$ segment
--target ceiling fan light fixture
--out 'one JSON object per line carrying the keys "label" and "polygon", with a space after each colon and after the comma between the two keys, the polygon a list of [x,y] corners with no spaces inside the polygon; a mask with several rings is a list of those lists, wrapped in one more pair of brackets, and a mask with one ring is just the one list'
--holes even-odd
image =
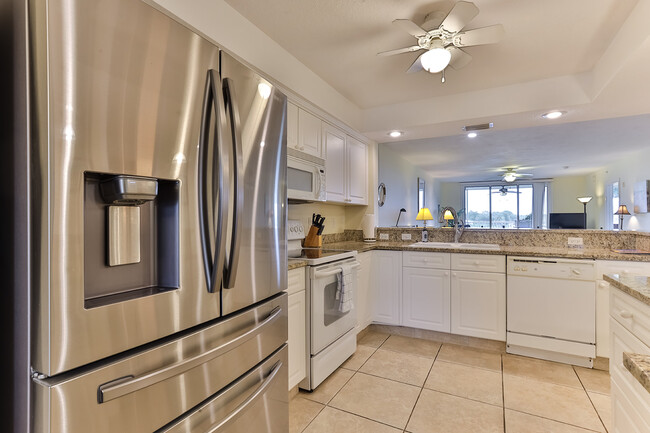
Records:
{"label": "ceiling fan light fixture", "polygon": [[518,177],[514,174],[516,173],[508,172],[503,175],[503,180],[507,182],[514,182],[517,178]]}
{"label": "ceiling fan light fixture", "polygon": [[395,138],[400,137],[403,133],[400,131],[395,130],[388,133],[388,134],[390,137]]}
{"label": "ceiling fan light fixture", "polygon": [[423,68],[427,71],[431,73],[438,73],[445,69],[449,65],[451,58],[451,54],[447,49],[440,47],[436,47],[438,48],[433,48],[423,54],[420,58],[421,63]]}

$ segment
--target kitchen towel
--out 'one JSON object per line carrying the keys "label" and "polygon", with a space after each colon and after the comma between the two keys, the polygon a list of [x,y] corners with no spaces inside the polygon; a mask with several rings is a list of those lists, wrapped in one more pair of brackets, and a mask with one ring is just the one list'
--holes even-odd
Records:
{"label": "kitchen towel", "polygon": [[351,267],[348,265],[342,265],[341,270],[337,275],[337,283],[336,300],[338,300],[338,311],[342,313],[348,313],[353,307],[353,295],[351,286],[352,276]]}

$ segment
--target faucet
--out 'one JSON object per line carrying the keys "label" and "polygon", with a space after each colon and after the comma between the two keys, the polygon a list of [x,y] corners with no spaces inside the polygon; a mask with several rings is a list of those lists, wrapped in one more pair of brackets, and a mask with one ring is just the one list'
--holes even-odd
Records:
{"label": "faucet", "polygon": [[452,214],[454,222],[454,228],[455,232],[454,237],[454,243],[458,243],[464,231],[465,225],[463,220],[459,217],[457,213],[453,207],[448,206],[441,209],[441,214],[443,219],[446,211],[448,211]]}
{"label": "faucet", "polygon": [[395,227],[398,227],[399,220],[401,216],[402,211],[403,212],[406,212],[406,209],[402,208],[401,208],[399,213],[398,216]]}

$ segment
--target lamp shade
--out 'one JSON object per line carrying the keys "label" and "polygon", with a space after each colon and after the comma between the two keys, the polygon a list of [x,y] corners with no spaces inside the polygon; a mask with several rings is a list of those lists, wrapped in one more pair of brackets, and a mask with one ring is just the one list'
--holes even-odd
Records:
{"label": "lamp shade", "polygon": [[617,212],[613,213],[616,215],[630,215],[626,205],[620,205],[617,211]]}
{"label": "lamp shade", "polygon": [[589,203],[592,199],[592,197],[590,196],[586,196],[584,197],[578,197],[577,200],[582,203],[584,204]]}
{"label": "lamp shade", "polygon": [[432,215],[429,209],[427,208],[421,208],[416,217],[416,220],[420,220],[424,221],[431,220],[433,219]]}
{"label": "lamp shade", "polygon": [[437,73],[441,71],[447,67],[451,59],[451,54],[447,49],[440,47],[436,47],[438,48],[433,48],[423,54],[420,58],[421,64],[424,69],[431,73]]}
{"label": "lamp shade", "polygon": [[450,210],[445,210],[444,215],[443,213],[443,218],[446,220],[452,220],[455,218]]}

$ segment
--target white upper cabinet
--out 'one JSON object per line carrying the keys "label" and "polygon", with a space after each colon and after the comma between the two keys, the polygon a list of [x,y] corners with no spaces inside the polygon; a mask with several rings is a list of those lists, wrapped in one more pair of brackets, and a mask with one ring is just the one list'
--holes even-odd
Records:
{"label": "white upper cabinet", "polygon": [[326,145],[327,152],[326,165],[326,188],[328,201],[346,202],[347,194],[346,169],[346,134],[342,131],[326,123],[323,123],[323,135]]}
{"label": "white upper cabinet", "polygon": [[323,146],[322,137],[322,123],[321,119],[288,101],[287,108],[287,148],[295,150],[320,158],[325,158]]}
{"label": "white upper cabinet", "polygon": [[367,145],[347,135],[346,141],[347,147],[346,157],[347,155],[347,170],[348,192],[347,202],[354,204],[358,204],[367,205],[367,194],[368,189],[367,184],[368,173],[367,160]]}
{"label": "white upper cabinet", "polygon": [[368,173],[367,162],[367,145],[345,134],[342,130],[323,122],[323,134],[326,151],[326,169],[327,201],[363,205],[367,205],[367,177]]}
{"label": "white upper cabinet", "polygon": [[299,108],[294,104],[288,101],[287,108],[287,148],[298,150],[300,147],[298,143],[298,114]]}
{"label": "white upper cabinet", "polygon": [[321,158],[324,158],[325,154],[323,147],[322,134],[322,123],[321,119],[310,113],[302,109],[298,109],[298,150],[305,153]]}

